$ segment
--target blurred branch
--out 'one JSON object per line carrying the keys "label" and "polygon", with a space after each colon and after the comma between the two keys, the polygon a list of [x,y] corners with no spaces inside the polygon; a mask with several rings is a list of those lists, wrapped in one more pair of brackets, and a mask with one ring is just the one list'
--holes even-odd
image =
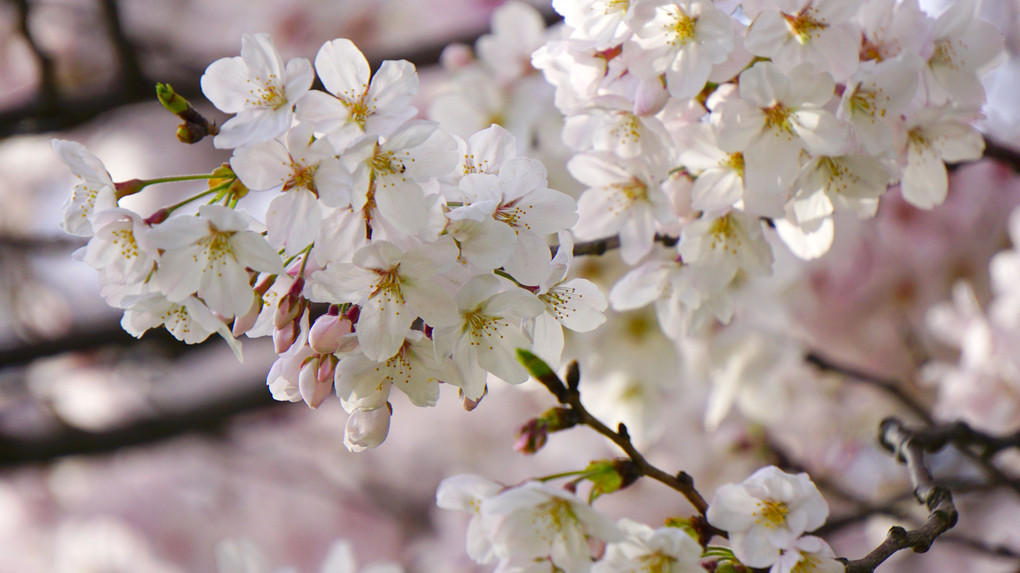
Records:
{"label": "blurred branch", "polygon": [[41,114],[52,113],[58,106],[58,95],[53,59],[44,52],[32,34],[29,23],[30,11],[28,0],[11,0],[17,12],[17,32],[24,37],[34,57],[39,69],[39,84],[37,97],[30,105],[36,112]]}
{"label": "blurred branch", "polygon": [[[94,95],[61,99],[55,84],[51,81],[54,102],[59,101],[59,105],[41,106],[42,96],[21,106],[0,111],[0,138],[19,134],[42,133],[73,128],[88,122],[105,113],[126,105],[153,100],[154,83],[147,79],[137,58],[138,48],[125,36],[115,0],[102,0],[105,17],[118,58],[124,83],[110,86],[110,90]],[[420,68],[438,64],[443,51],[449,43],[473,44],[482,34],[489,33],[487,29],[458,36],[442,42],[436,42],[405,53],[367,55],[372,69],[378,69],[384,59],[406,59]],[[173,85],[176,92],[197,102],[204,99],[199,83],[199,76],[160,78],[160,80]],[[19,7],[27,22],[28,10],[27,0],[14,0]],[[550,24],[559,20],[558,14],[546,13],[546,21]],[[43,53],[36,51],[38,58],[46,58]],[[22,33],[31,40],[26,28]],[[46,68],[48,74],[52,67],[49,62]]]}
{"label": "blurred branch", "polygon": [[985,136],[985,143],[984,158],[993,159],[1010,166],[1015,171],[1020,171],[1020,152],[1011,147],[999,143]]}
{"label": "blurred branch", "polygon": [[239,415],[266,409],[282,403],[273,400],[264,383],[253,380],[242,389],[215,398],[184,410],[162,412],[157,416],[137,419],[103,431],[87,431],[64,427],[50,434],[29,437],[23,436],[0,435],[0,467],[14,467],[50,462],[62,457],[73,455],[93,455],[112,452],[122,448],[153,443],[189,433],[201,433],[217,431],[229,424],[233,418]]}
{"label": "blurred branch", "polygon": [[53,251],[59,254],[66,255],[70,252],[86,245],[87,239],[83,237],[66,236],[30,236],[0,235],[0,248],[12,249],[14,250],[40,252]]}
{"label": "blurred branch", "polygon": [[889,395],[928,425],[935,423],[925,407],[917,400],[906,393],[896,381],[877,376],[846,365],[839,364],[827,358],[816,352],[812,351],[805,356],[805,361],[824,371],[841,374],[850,379],[875,387]]}

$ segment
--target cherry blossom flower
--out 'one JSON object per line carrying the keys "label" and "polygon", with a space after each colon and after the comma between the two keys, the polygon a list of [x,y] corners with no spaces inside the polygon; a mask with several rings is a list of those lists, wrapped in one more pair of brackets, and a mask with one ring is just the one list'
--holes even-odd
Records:
{"label": "cherry blossom flower", "polygon": [[995,25],[978,17],[979,2],[972,0],[960,0],[950,5],[936,20],[933,32],[934,50],[923,71],[930,101],[935,105],[951,102],[964,106],[980,106],[985,100],[984,89],[979,79],[979,73],[998,59],[1004,56],[1004,41],[1001,33]]}
{"label": "cherry blossom flower", "polygon": [[319,230],[323,215],[319,202],[329,207],[342,208],[350,205],[351,176],[327,139],[313,139],[311,127],[300,123],[286,134],[286,145],[276,139],[244,146],[236,150],[231,159],[231,166],[243,184],[254,191],[270,190],[283,192],[272,200],[266,213],[267,240],[272,247],[285,249],[285,254],[295,254],[313,242]]}
{"label": "cherry blossom flower", "polygon": [[518,360],[516,353],[517,348],[531,349],[531,342],[522,329],[522,321],[533,318],[544,312],[545,306],[534,295],[520,288],[502,291],[500,281],[492,275],[477,275],[466,283],[456,295],[459,318],[458,324],[434,329],[434,335],[438,352],[442,355],[451,355],[458,376],[446,381],[458,385],[468,399],[477,400],[484,394],[486,371],[511,384],[521,384],[529,378],[528,373]]}
{"label": "cherry blossom flower", "polygon": [[802,536],[794,541],[790,547],[783,549],[778,560],[772,566],[769,573],[840,573],[846,570],[844,564],[837,560],[833,551],[825,541],[815,536]]}
{"label": "cherry blossom flower", "polygon": [[605,557],[591,568],[592,573],[636,573],[644,571],[666,573],[700,573],[705,570],[701,565],[702,549],[696,540],[680,528],[672,527],[663,527],[656,529],[628,519],[621,519],[616,524],[625,536],[622,540],[607,544]]}
{"label": "cherry blossom flower", "polygon": [[972,160],[980,158],[984,148],[984,141],[979,132],[965,121],[969,117],[955,109],[929,107],[920,109],[908,118],[899,135],[901,162],[905,163],[902,170],[901,189],[905,200],[918,207],[928,209],[944,202],[948,189],[948,175],[944,162]]}
{"label": "cherry blossom flower", "polygon": [[643,22],[625,48],[631,71],[641,77],[653,77],[665,73],[667,88],[673,97],[684,99],[694,97],[702,90],[712,70],[713,65],[722,63],[734,48],[733,31],[728,15],[716,8],[710,0],[679,0],[675,2],[646,2],[635,6],[635,18]]}
{"label": "cherry blossom flower", "polygon": [[604,541],[618,541],[622,533],[609,517],[597,512],[576,496],[561,488],[538,482],[528,482],[518,487],[508,489],[481,503],[481,517],[497,558],[517,562],[549,556],[556,567],[568,573],[587,571],[590,567],[591,555],[587,540],[590,537]]}
{"label": "cherry blossom flower", "polygon": [[623,261],[634,264],[651,250],[656,232],[660,225],[669,225],[673,220],[661,183],[665,177],[665,166],[661,163],[644,159],[625,161],[606,153],[594,154],[575,155],[567,165],[571,175],[589,187],[581,196],[578,202],[579,221],[572,231],[581,239],[596,239],[619,232]]}
{"label": "cherry blossom flower", "polygon": [[553,0],[552,5],[555,11],[563,16],[565,22],[571,29],[571,37],[592,42],[598,49],[604,49],[619,45],[633,34],[634,6],[637,2],[610,0]]}
{"label": "cherry blossom flower", "polygon": [[312,275],[312,295],[319,300],[356,303],[362,307],[357,324],[357,333],[362,352],[371,360],[381,361],[393,356],[404,343],[405,336],[416,318],[422,317],[429,326],[446,326],[456,321],[456,308],[450,294],[433,279],[450,268],[456,259],[456,247],[448,237],[435,243],[423,245],[405,252],[389,242],[375,241],[356,252],[351,263],[336,263]]}
{"label": "cherry blossom flower", "polygon": [[482,522],[481,507],[483,503],[505,489],[502,485],[482,477],[473,475],[457,475],[445,479],[439,484],[436,494],[437,506],[444,509],[464,511],[472,514],[467,531],[467,552],[470,558],[481,564],[490,563],[496,559],[492,544],[487,536]]}
{"label": "cherry blossom flower", "polygon": [[[804,149],[813,154],[840,155],[847,146],[847,127],[823,107],[833,98],[834,86],[831,76],[808,64],[797,67],[787,76],[776,65],[766,61],[758,63],[741,74],[739,80],[739,98],[726,101],[719,114],[712,113],[716,121],[719,147],[730,153],[742,152],[745,166],[744,176],[745,186],[749,191],[782,200],[781,193],[789,187],[799,168],[800,151]],[[776,211],[762,215],[780,215]]]}
{"label": "cherry blossom flower", "polygon": [[718,488],[709,507],[706,517],[713,525],[727,531],[734,553],[741,562],[752,567],[769,567],[779,559],[781,550],[789,547],[803,532],[813,530],[824,524],[829,512],[826,502],[805,472],[795,475],[784,473],[773,465],[758,470],[740,485],[728,484]]}
{"label": "cherry blossom flower", "polygon": [[471,221],[477,224],[452,225],[451,232],[459,242],[470,242],[469,234],[493,238],[483,244],[502,243],[508,254],[504,260],[490,259],[488,255],[462,246],[462,255],[470,262],[486,268],[501,266],[520,283],[535,286],[548,276],[550,255],[544,236],[569,228],[577,220],[575,200],[564,193],[547,188],[546,171],[541,162],[528,158],[518,157],[508,160],[501,166],[497,175],[478,173],[467,174],[460,180],[460,188],[468,204],[451,211],[448,215],[451,221]]}
{"label": "cherry blossom flower", "polygon": [[402,346],[390,357],[380,361],[370,359],[360,353],[353,353],[342,358],[336,369],[335,387],[345,411],[352,412],[358,409],[375,409],[387,401],[390,388],[395,387],[404,393],[418,407],[435,406],[439,397],[439,379],[443,373],[436,359],[433,344],[421,331],[409,331]]}
{"label": "cherry blossom flower", "polygon": [[148,329],[163,326],[177,339],[188,344],[194,344],[204,341],[212,332],[220,333],[240,362],[242,358],[240,343],[234,338],[226,324],[214,315],[208,307],[192,295],[179,301],[171,301],[159,293],[150,293],[124,300],[125,311],[121,324],[125,331],[139,339]]}
{"label": "cherry blossom flower", "polygon": [[364,137],[348,149],[343,158],[353,175],[352,194],[352,206],[355,211],[369,210],[373,226],[383,226],[398,237],[416,236],[427,228],[427,218],[420,216],[429,211],[421,184],[431,178],[447,175],[457,163],[456,144],[452,137],[431,121],[410,121],[398,128],[393,134],[378,141],[371,137]]}
{"label": "cherry blossom flower", "polygon": [[147,235],[150,228],[139,215],[127,209],[112,208],[101,211],[94,216],[92,225],[95,233],[87,245],[83,260],[93,268],[100,271],[101,283],[111,283],[119,285],[144,282],[155,266],[156,261],[159,256],[157,248],[150,244]]}
{"label": "cherry blossom flower", "polygon": [[780,10],[765,10],[758,14],[748,30],[745,45],[751,53],[769,58],[782,69],[788,71],[803,63],[810,63],[828,72],[838,81],[843,81],[856,71],[858,63],[858,45],[855,28],[846,25],[857,10],[861,0],[783,0],[778,3]]}
{"label": "cherry blossom flower", "polygon": [[249,143],[268,140],[280,136],[292,126],[294,104],[310,89],[313,79],[311,64],[304,58],[291,59],[285,66],[269,34],[245,34],[242,38],[241,56],[218,59],[207,68],[201,79],[202,93],[222,112],[237,114],[222,126],[214,141],[217,148],[233,148]]}
{"label": "cherry blossom flower", "polygon": [[560,232],[559,237],[560,242],[556,255],[552,261],[552,269],[548,278],[540,284],[536,293],[539,300],[545,304],[545,311],[534,319],[533,337],[535,353],[549,364],[556,365],[560,363],[560,357],[564,342],[562,328],[566,327],[576,332],[590,332],[606,321],[605,311],[608,305],[607,299],[598,286],[585,278],[566,279],[573,259],[573,239],[569,232]]}
{"label": "cherry blossom flower", "polygon": [[152,244],[164,250],[154,277],[155,283],[170,300],[179,302],[197,293],[211,309],[225,317],[245,314],[251,308],[253,293],[247,269],[278,274],[283,272],[282,263],[279,256],[258,233],[249,230],[249,219],[242,214],[221,206],[207,205],[200,207],[198,215],[173,217],[149,231]]}
{"label": "cherry blossom flower", "polygon": [[404,60],[385,60],[371,79],[369,65],[364,55],[349,39],[336,39],[323,44],[315,57],[315,69],[326,90],[333,96],[313,90],[303,97],[297,106],[297,116],[301,121],[313,124],[317,131],[324,132],[338,151],[343,151],[354,141],[364,135],[376,137],[387,136],[416,115],[417,110],[409,104],[418,90],[418,78],[413,64]]}
{"label": "cherry blossom flower", "polygon": [[52,146],[58,157],[79,180],[61,209],[62,216],[61,227],[65,232],[80,236],[89,236],[93,234],[92,220],[96,213],[116,206],[115,185],[101,160],[89,151],[80,143],[54,139]]}

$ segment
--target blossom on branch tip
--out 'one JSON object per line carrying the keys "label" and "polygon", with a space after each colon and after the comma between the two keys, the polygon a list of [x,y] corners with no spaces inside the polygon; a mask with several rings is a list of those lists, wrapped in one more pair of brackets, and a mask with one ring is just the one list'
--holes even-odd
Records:
{"label": "blossom on branch tip", "polygon": [[115,185],[101,160],[77,142],[53,139],[52,146],[58,157],[79,180],[73,189],[71,194],[64,203],[61,210],[62,215],[61,228],[71,234],[88,237],[93,234],[92,220],[99,211],[116,207]]}
{"label": "blossom on branch tip", "polygon": [[310,62],[303,58],[290,59],[285,66],[269,34],[260,33],[243,35],[240,57],[221,58],[210,65],[201,78],[202,91],[212,104],[223,112],[237,114],[222,126],[214,141],[216,148],[233,148],[250,143],[267,140],[280,136],[292,126],[294,104],[308,91],[313,81],[313,74]]}
{"label": "blossom on branch tip", "polygon": [[388,136],[418,112],[410,103],[418,88],[418,77],[413,64],[404,60],[384,62],[371,78],[369,64],[362,52],[348,39],[336,39],[324,43],[315,58],[315,69],[326,90],[332,95],[312,90],[298,103],[296,114],[302,122],[309,122],[320,132],[324,132],[338,151],[344,151],[352,142],[365,135],[373,137]]}
{"label": "blossom on branch tip", "polygon": [[728,532],[733,552],[741,562],[752,567],[768,567],[779,559],[781,550],[789,547],[804,531],[811,531],[823,525],[828,516],[828,505],[806,473],[788,474],[772,465],[758,470],[741,484],[726,484],[717,489],[706,515],[712,525]]}

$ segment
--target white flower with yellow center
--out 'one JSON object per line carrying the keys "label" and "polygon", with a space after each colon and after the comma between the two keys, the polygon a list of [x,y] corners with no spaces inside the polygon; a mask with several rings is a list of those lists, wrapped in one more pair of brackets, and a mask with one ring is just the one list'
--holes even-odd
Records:
{"label": "white flower with yellow center", "polygon": [[72,192],[62,207],[62,215],[61,228],[68,233],[80,236],[91,236],[93,232],[92,221],[96,213],[116,206],[115,185],[100,159],[90,152],[81,143],[54,139],[52,145],[59,158],[79,180]]}
{"label": "white flower with yellow center", "polygon": [[765,10],[756,17],[747,32],[746,47],[753,54],[769,58],[782,68],[788,71],[803,63],[810,63],[828,72],[838,81],[843,81],[857,70],[859,42],[855,34],[856,30],[848,24],[849,19],[856,14],[860,0],[782,0],[777,3],[779,10]]}
{"label": "white flower with yellow center", "polygon": [[368,358],[375,361],[383,361],[393,356],[402,346],[413,322],[420,316],[430,326],[446,326],[456,321],[456,309],[451,294],[434,279],[453,266],[457,255],[456,247],[448,236],[439,241],[404,251],[392,243],[381,241],[374,242],[358,250],[350,263],[335,263],[312,275],[312,295],[314,299],[334,303],[354,303],[362,306],[356,329],[361,349]]}
{"label": "white flower with yellow center", "polygon": [[410,103],[418,88],[418,77],[413,64],[404,60],[383,62],[370,81],[370,67],[364,55],[349,39],[336,39],[323,44],[315,59],[315,69],[328,93],[312,90],[298,104],[297,115],[301,121],[314,124],[317,131],[324,132],[340,152],[362,135],[387,136],[418,112]]}
{"label": "white flower with yellow center", "polygon": [[607,545],[605,557],[593,566],[592,573],[701,573],[705,571],[701,564],[702,550],[698,542],[685,531],[676,527],[663,527],[655,529],[643,524],[625,518],[618,521],[617,525],[625,535],[624,539]]}
{"label": "white flower with yellow center", "polygon": [[451,376],[445,381],[459,386],[466,397],[472,400],[480,399],[485,392],[486,371],[511,384],[521,384],[529,378],[528,373],[517,359],[516,348],[531,349],[532,344],[522,327],[523,321],[538,316],[546,307],[536,296],[525,290],[516,287],[500,292],[502,283],[494,275],[480,275],[474,277],[463,286],[456,297],[460,320],[454,325],[435,329],[434,337],[439,355],[452,355]]}
{"label": "white flower with yellow center", "polygon": [[693,98],[703,89],[714,65],[724,62],[734,48],[734,35],[729,16],[715,7],[710,0],[680,0],[673,2],[649,2],[636,5],[634,18],[645,22],[637,29],[632,42],[625,45],[625,55],[630,62],[630,70],[639,77],[648,78],[665,74],[667,88],[672,96],[681,99]]}
{"label": "white flower with yellow center", "polygon": [[546,483],[528,482],[519,487],[508,489],[481,503],[481,517],[497,557],[517,563],[533,559],[551,558],[552,563],[560,570],[571,572],[588,571],[591,565],[591,551],[588,544],[589,537],[606,541],[618,541],[622,536],[620,530],[608,516],[599,513],[575,495],[561,488]]}
{"label": "white flower with yellow center", "polygon": [[744,564],[753,567],[768,567],[779,559],[781,549],[787,549],[803,532],[813,530],[823,525],[828,516],[828,505],[806,473],[788,474],[772,465],[758,470],[741,484],[726,484],[717,489],[706,515],[711,524],[728,532],[734,554]]}
{"label": "white flower with yellow center", "polygon": [[475,562],[483,564],[492,562],[496,558],[482,525],[481,506],[484,501],[493,497],[505,488],[502,485],[479,476],[466,474],[446,478],[440,483],[436,493],[437,506],[444,509],[468,512],[472,514],[467,531],[467,553]]}
{"label": "white flower with yellow center", "polygon": [[247,313],[251,307],[254,294],[248,270],[279,274],[283,272],[282,260],[261,235],[249,229],[249,217],[222,206],[206,205],[200,208],[197,216],[183,216],[173,217],[150,231],[149,235],[154,246],[164,250],[153,279],[157,287],[173,302],[180,302],[197,293],[213,311],[227,318]]}
{"label": "white flower with yellow center", "polygon": [[822,539],[814,536],[802,536],[793,542],[791,546],[783,549],[778,561],[771,568],[769,573],[841,573],[845,571],[845,566],[835,558],[835,554],[829,545]]}
{"label": "white flower with yellow center", "polygon": [[291,127],[294,103],[312,87],[313,75],[310,62],[303,58],[290,59],[285,66],[269,34],[245,34],[242,38],[241,56],[220,59],[212,63],[201,78],[202,91],[211,103],[223,112],[237,114],[222,126],[213,143],[219,148],[234,148],[249,143],[268,140],[280,136]]}

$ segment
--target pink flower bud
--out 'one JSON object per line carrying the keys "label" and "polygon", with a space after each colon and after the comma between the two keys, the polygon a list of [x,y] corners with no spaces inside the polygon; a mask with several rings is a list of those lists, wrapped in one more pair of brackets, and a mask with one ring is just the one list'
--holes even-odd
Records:
{"label": "pink flower bud", "polygon": [[279,329],[290,322],[296,321],[301,315],[307,307],[308,301],[301,295],[304,285],[304,280],[298,277],[286,294],[281,298],[274,316],[274,324],[275,328]]}
{"label": "pink flower bud", "polygon": [[330,356],[314,356],[305,360],[301,367],[298,379],[299,392],[303,400],[313,409],[317,409],[330,393],[333,387],[333,372],[336,364],[335,357]]}
{"label": "pink flower bud", "polygon": [[345,426],[344,444],[351,452],[357,452],[376,447],[384,441],[388,433],[390,422],[391,410],[388,402],[386,406],[371,410],[357,410],[351,414]]}
{"label": "pink flower bud", "polygon": [[533,418],[515,430],[515,439],[513,445],[514,450],[526,454],[534,454],[539,450],[547,443],[548,435],[548,428],[546,424],[537,418]]}
{"label": "pink flower bud", "polygon": [[300,332],[300,328],[297,322],[292,322],[281,328],[274,330],[273,336],[274,347],[277,354],[282,354],[288,350],[295,342]]}
{"label": "pink flower bud", "polygon": [[323,354],[332,354],[337,352],[346,341],[344,337],[352,333],[353,325],[346,317],[330,314],[320,316],[309,329],[309,344],[316,353]]}

